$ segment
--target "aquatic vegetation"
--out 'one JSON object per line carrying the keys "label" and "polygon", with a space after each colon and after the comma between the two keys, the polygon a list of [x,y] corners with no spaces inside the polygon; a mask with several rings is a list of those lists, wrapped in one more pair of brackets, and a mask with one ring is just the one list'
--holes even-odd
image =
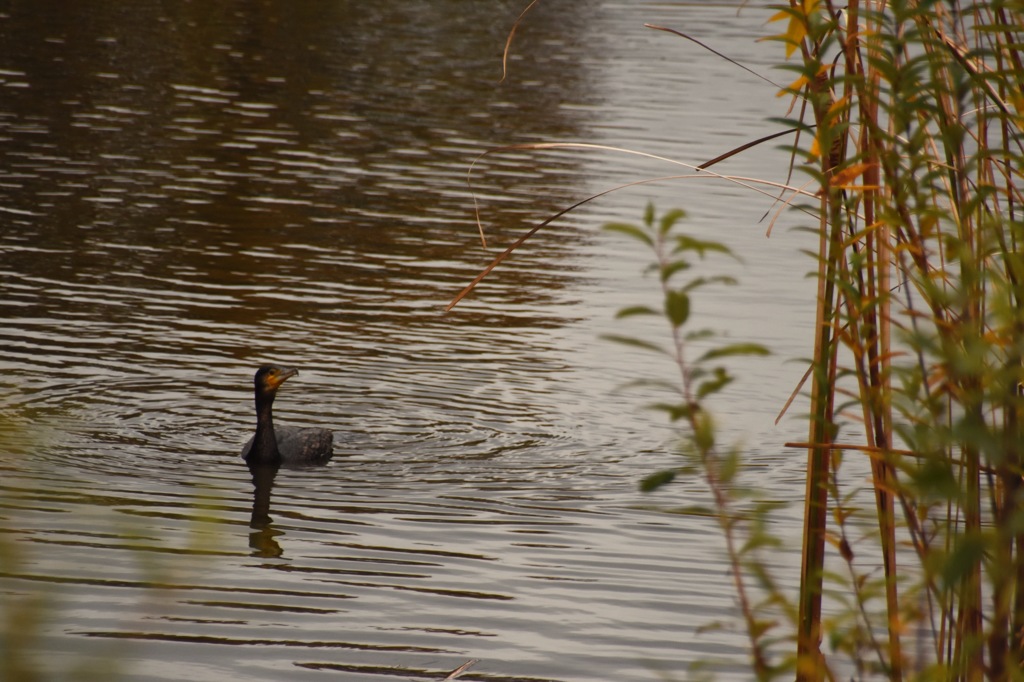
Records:
{"label": "aquatic vegetation", "polygon": [[[820,679],[831,674],[819,643],[826,634],[836,650],[852,657],[860,670],[897,679],[920,676],[1019,679],[1024,661],[1024,499],[1021,494],[1022,327],[1024,316],[1020,243],[1024,230],[1020,207],[1024,76],[1019,47],[1024,21],[1020,3],[852,3],[842,12],[828,2],[803,2],[783,7],[775,17],[787,27],[777,38],[795,60],[796,80],[787,88],[801,112],[785,122],[803,132],[793,151],[815,187],[817,224],[809,230],[817,237],[817,328],[812,362],[803,562],[797,632],[800,679]],[[843,453],[870,458],[877,546],[870,569],[852,557],[869,549],[844,543],[852,511],[844,507]],[[868,613],[868,591],[853,601],[855,619],[822,621],[826,550],[831,546],[848,565],[852,587],[874,588],[885,606]],[[840,438],[844,424],[864,431],[863,443]]]}
{"label": "aquatic vegetation", "polygon": [[[609,225],[652,249],[661,283],[662,307],[632,306],[619,316],[660,314],[668,321],[671,342],[666,349],[650,338],[618,337],[617,341],[665,354],[680,372],[672,381],[639,379],[638,386],[670,390],[676,399],[653,406],[681,426],[683,467],[646,476],[643,489],[665,487],[682,471],[702,473],[713,495],[712,514],[723,532],[756,677],[933,679],[1024,679],[1024,216],[1024,55],[1024,6],[1020,2],[934,3],[853,0],[843,9],[828,0],[792,0],[774,9],[782,67],[795,77],[779,94],[791,98],[790,110],[775,119],[784,129],[699,165],[676,162],[692,172],[673,178],[682,181],[730,156],[780,135],[792,134],[790,171],[808,179],[778,188],[772,222],[791,209],[815,218],[805,229],[815,264],[816,312],[809,368],[795,395],[806,386],[808,438],[787,446],[807,452],[800,590],[794,603],[778,586],[758,549],[774,546],[768,508],[749,504],[757,495],[737,478],[744,460],[737,449],[721,448],[704,401],[732,380],[723,359],[764,349],[744,344],[723,346],[691,361],[687,354],[691,297],[704,279],[673,285],[692,256],[725,249],[675,232],[681,213],[673,210],[658,220],[649,206],[641,225]],[[866,458],[872,505],[862,506],[863,480],[850,458]],[[458,299],[547,220],[493,261]],[[650,26],[701,45],[700,41],[673,28]],[[770,183],[742,180],[752,191],[765,192]]]}
{"label": "aquatic vegetation", "polygon": [[[686,214],[677,208],[656,219],[654,205],[647,205],[642,224],[610,223],[604,229],[625,235],[647,247],[654,258],[649,270],[656,273],[663,300],[661,310],[643,304],[622,308],[616,318],[627,319],[640,315],[661,315],[668,324],[668,346],[662,346],[645,337],[609,336],[612,341],[658,354],[669,360],[679,374],[669,379],[639,379],[630,385],[662,392],[670,397],[649,407],[666,414],[671,421],[685,426],[678,450],[685,464],[646,475],[641,484],[642,490],[653,491],[672,482],[678,474],[701,474],[711,492],[712,506],[710,510],[697,506],[674,509],[675,513],[705,514],[715,519],[721,530],[738,602],[750,644],[752,665],[759,679],[769,676],[772,670],[769,635],[775,624],[765,616],[765,604],[749,591],[748,583],[752,572],[763,573],[760,550],[776,543],[754,519],[765,520],[776,504],[746,495],[736,478],[742,465],[742,448],[720,444],[712,414],[706,402],[734,380],[726,364],[729,358],[746,355],[769,355],[767,347],[751,342],[717,342],[713,331],[694,328],[690,313],[692,296],[705,285],[737,285],[733,277],[690,275],[694,258],[702,259],[709,253],[732,255],[729,249],[720,242],[697,239],[677,227]],[[694,341],[700,344],[699,354],[693,352]]]}

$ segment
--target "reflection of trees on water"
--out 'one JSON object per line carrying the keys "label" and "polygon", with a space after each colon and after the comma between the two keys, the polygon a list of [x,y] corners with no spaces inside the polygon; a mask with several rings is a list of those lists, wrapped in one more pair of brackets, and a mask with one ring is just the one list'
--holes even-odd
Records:
{"label": "reflection of trees on water", "polygon": [[[240,2],[131,5],[100,0],[87,3],[16,3],[0,26],[9,70],[25,87],[6,88],[0,107],[0,134],[7,139],[1,157],[17,160],[17,192],[0,188],[0,204],[14,211],[14,231],[58,249],[86,223],[96,244],[149,248],[161,255],[140,263],[135,250],[66,249],[77,270],[119,273],[129,265],[149,276],[166,276],[175,263],[213,274],[221,285],[248,285],[267,274],[265,260],[251,257],[250,250],[290,243],[316,246],[357,264],[350,269],[324,258],[294,258],[273,263],[275,273],[315,281],[354,281],[361,289],[392,290],[409,272],[393,266],[397,259],[480,262],[465,175],[468,164],[482,150],[524,141],[586,138],[587,109],[597,103],[584,65],[593,62],[586,33],[596,10],[587,3],[554,0],[539,5],[519,32],[509,78],[501,83],[501,48],[520,8],[505,13],[493,4],[446,0],[424,3],[332,3]],[[577,162],[562,156],[543,158],[528,154],[495,156],[479,166],[476,177],[494,242],[501,244],[578,196]],[[507,268],[502,275],[512,294],[529,286],[531,298],[559,288],[565,276],[547,265],[541,270]],[[516,262],[554,259],[574,241],[552,233],[544,250],[522,250]],[[466,270],[453,264],[425,279],[451,281],[444,294],[465,281]],[[231,267],[224,267],[224,244],[230,244]],[[365,259],[378,256],[381,267],[365,267]],[[46,231],[34,215],[46,215]],[[164,251],[179,248],[178,259]]]}

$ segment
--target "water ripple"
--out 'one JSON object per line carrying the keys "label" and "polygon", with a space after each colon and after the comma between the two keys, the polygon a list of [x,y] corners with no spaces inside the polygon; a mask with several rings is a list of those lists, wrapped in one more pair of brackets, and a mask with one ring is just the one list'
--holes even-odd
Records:
{"label": "water ripple", "polygon": [[[440,678],[472,658],[480,660],[465,679],[541,681],[680,678],[689,663],[709,654],[744,661],[744,641],[731,633],[697,633],[698,625],[733,615],[734,605],[715,527],[706,519],[664,514],[645,505],[707,502],[700,479],[686,480],[653,499],[635,490],[642,475],[675,464],[672,428],[650,423],[615,386],[658,367],[596,340],[615,308],[641,291],[636,256],[596,234],[609,216],[635,216],[642,201],[633,195],[561,218],[531,239],[449,316],[442,308],[503,246],[588,193],[665,169],[616,153],[514,150],[480,156],[504,144],[586,139],[706,160],[734,144],[766,104],[741,87],[739,100],[715,84],[733,82],[720,64],[651,72],[667,48],[629,33],[655,11],[739,43],[734,10],[711,5],[651,6],[628,3],[542,3],[509,64],[516,74],[500,84],[500,50],[509,28],[488,3],[330,4],[315,11],[268,0],[250,13],[211,3],[125,13],[108,1],[55,14],[14,8],[0,18],[10,57],[0,70],[0,218],[0,317],[0,550],[19,554],[0,575],[5,597],[50,594],[57,613],[34,646],[44,668],[78,657],[125,658],[133,680],[321,679],[325,671],[349,679]],[[251,473],[238,454],[254,427],[251,374],[266,361],[299,367],[274,404],[278,422],[327,428],[335,433],[336,457],[325,469]],[[739,202],[717,187],[696,200],[712,229],[733,236],[715,201]],[[746,420],[767,419],[762,392],[775,376],[728,405]],[[714,81],[700,107],[681,107],[707,75]],[[786,312],[761,304],[765,330],[780,327]],[[668,188],[657,202],[695,201]],[[480,245],[476,208],[490,244]],[[714,314],[747,319],[726,305]]]}

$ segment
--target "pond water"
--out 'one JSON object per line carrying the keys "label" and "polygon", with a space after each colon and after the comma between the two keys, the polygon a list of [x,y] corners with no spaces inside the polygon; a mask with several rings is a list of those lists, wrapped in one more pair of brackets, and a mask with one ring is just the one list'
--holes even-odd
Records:
{"label": "pond water", "polygon": [[[681,480],[652,496],[637,492],[640,477],[673,463],[671,430],[641,406],[655,396],[616,390],[625,380],[670,371],[653,356],[630,352],[599,338],[605,332],[653,334],[660,328],[613,321],[619,306],[656,300],[641,249],[599,229],[606,220],[638,220],[646,203],[687,209],[694,233],[729,243],[744,260],[710,262],[742,283],[698,299],[694,315],[731,338],[761,340],[776,355],[735,363],[739,379],[717,404],[725,438],[741,441],[762,482],[782,498],[801,498],[803,454],[781,444],[804,437],[799,419],[772,422],[801,375],[812,310],[805,239],[788,216],[765,238],[771,199],[725,182],[664,182],[622,190],[587,204],[542,230],[448,315],[443,307],[501,249],[530,227],[574,202],[622,183],[683,172],[661,161],[602,149],[514,150],[483,152],[533,142],[577,142],[634,149],[696,164],[777,129],[766,118],[786,111],[774,88],[681,38],[642,27],[646,21],[683,30],[770,77],[781,47],[764,41],[766,10],[729,4],[543,0],[516,33],[503,82],[501,55],[509,31],[526,3],[447,0],[76,3],[11,3],[0,14],[0,310],[0,441],[3,619],[16,646],[7,671],[48,671],[60,679],[98,671],[135,680],[436,679],[474,658],[465,680],[680,680],[694,660],[719,659],[723,676],[744,679],[745,642],[737,632],[701,630],[737,614],[719,535],[710,520],[663,513],[661,508],[704,499],[701,480]],[[256,481],[237,454],[254,427],[251,374],[270,360],[300,369],[276,400],[277,421],[334,431],[336,457],[325,469],[285,470]],[[771,144],[722,163],[718,172],[785,181],[787,156]],[[782,514],[778,533],[798,536],[797,516]],[[473,203],[478,201],[488,244],[481,246]]]}

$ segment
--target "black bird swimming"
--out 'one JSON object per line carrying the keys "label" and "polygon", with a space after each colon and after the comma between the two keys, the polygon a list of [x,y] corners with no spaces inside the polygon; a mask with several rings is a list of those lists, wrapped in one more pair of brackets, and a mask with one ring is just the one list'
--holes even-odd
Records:
{"label": "black bird swimming", "polygon": [[254,378],[257,421],[256,433],[242,449],[242,457],[251,465],[323,464],[329,460],[333,453],[333,434],[326,429],[318,428],[274,427],[272,409],[278,387],[289,378],[298,374],[297,369],[266,365],[257,370]]}

